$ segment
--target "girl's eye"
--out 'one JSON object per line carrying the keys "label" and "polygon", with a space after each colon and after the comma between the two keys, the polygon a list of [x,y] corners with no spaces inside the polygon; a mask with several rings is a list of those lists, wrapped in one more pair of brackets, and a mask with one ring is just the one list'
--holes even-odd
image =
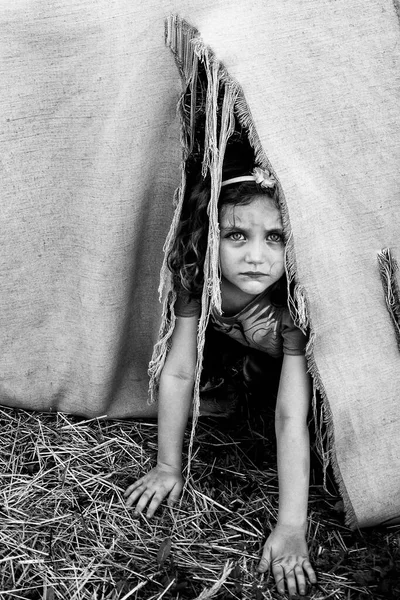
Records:
{"label": "girl's eye", "polygon": [[283,241],[282,236],[281,234],[277,233],[270,233],[268,236],[268,241],[277,242],[281,242]]}
{"label": "girl's eye", "polygon": [[244,236],[242,233],[238,232],[231,232],[228,237],[233,241],[242,241],[244,240]]}

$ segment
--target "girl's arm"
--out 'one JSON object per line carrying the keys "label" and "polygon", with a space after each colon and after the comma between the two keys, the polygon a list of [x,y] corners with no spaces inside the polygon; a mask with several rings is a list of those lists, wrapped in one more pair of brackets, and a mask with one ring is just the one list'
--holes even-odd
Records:
{"label": "girl's arm", "polygon": [[173,505],[179,497],[183,487],[183,483],[181,471],[182,461],[182,448],[184,433],[187,423],[192,400],[194,377],[197,355],[197,335],[198,317],[177,317],[175,328],[171,340],[171,346],[160,379],[158,415],[158,453],[157,466],[143,477],[127,488],[125,495],[129,507],[137,502],[136,512],[141,513],[147,505],[147,517],[152,517],[154,513],[164,498],[168,496],[168,504]]}
{"label": "girl's arm", "polygon": [[307,421],[311,392],[311,385],[304,356],[284,355],[276,408],[275,425],[277,444],[278,478],[279,482],[279,507],[277,524],[264,546],[263,556],[259,565],[259,571],[263,572],[271,567],[279,592],[283,594],[285,590],[285,580],[290,595],[306,593],[305,573],[313,584],[316,580],[315,573],[308,559],[308,552],[305,537],[306,533],[310,459],[309,437]]}

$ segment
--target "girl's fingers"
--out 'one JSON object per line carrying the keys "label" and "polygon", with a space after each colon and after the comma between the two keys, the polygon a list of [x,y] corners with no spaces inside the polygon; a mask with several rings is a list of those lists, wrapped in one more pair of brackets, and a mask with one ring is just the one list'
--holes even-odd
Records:
{"label": "girl's fingers", "polygon": [[133,491],[142,485],[143,481],[143,479],[139,479],[139,480],[130,485],[125,491],[124,493],[124,497],[128,497]]}
{"label": "girl's fingers", "polygon": [[179,495],[176,496],[172,495],[172,496],[170,495],[167,501],[167,505],[172,508],[173,507],[176,505],[179,499]]}
{"label": "girl's fingers", "polygon": [[[288,591],[290,597],[296,594],[297,594],[297,588],[296,581],[295,572],[293,568],[284,568],[284,572]],[[278,591],[280,591],[280,593],[284,593],[284,588],[281,592],[278,587]]]}
{"label": "girl's fingers", "polygon": [[127,507],[128,506],[132,506],[138,499],[143,493],[144,491],[142,487],[140,487],[133,491],[126,500]]}
{"label": "girl's fingers", "polygon": [[270,565],[269,561],[265,558],[263,557],[260,561],[258,566],[257,568],[258,572],[263,573],[268,571],[270,567]]}
{"label": "girl's fingers", "polygon": [[306,581],[303,568],[300,564],[296,564],[295,569],[294,567],[294,572],[297,583],[297,588],[300,595],[305,595],[306,593]]}
{"label": "girl's fingers", "polygon": [[264,549],[262,557],[258,565],[257,569],[259,573],[264,573],[270,570],[270,563],[271,549],[268,547],[264,547]]}
{"label": "girl's fingers", "polygon": [[272,564],[272,571],[276,584],[278,593],[283,594],[285,593],[285,578],[284,571],[282,566],[278,564]]}
{"label": "girl's fingers", "polygon": [[142,513],[142,512],[148,503],[154,495],[155,491],[153,490],[145,490],[140,497],[140,498],[135,509],[135,513]]}
{"label": "girl's fingers", "polygon": [[[301,565],[298,561],[294,567],[284,566],[280,563],[272,564],[272,571],[276,584],[278,593],[283,594],[285,593],[285,582],[289,596],[293,596],[297,594],[304,595],[306,594],[307,586],[305,574],[307,574],[312,584],[316,583],[316,575],[307,558]],[[265,572],[268,561],[264,556],[260,561],[258,568],[258,572]]]}
{"label": "girl's fingers", "polygon": [[316,583],[316,575],[314,570],[309,560],[305,559],[302,565],[303,568],[312,583]]}
{"label": "girl's fingers", "polygon": [[311,584],[315,584],[317,583],[317,579],[316,574],[309,560],[305,559],[302,564],[303,569],[306,573],[309,579]]}
{"label": "girl's fingers", "polygon": [[179,496],[175,496],[171,494],[168,498],[167,503],[168,506],[171,507],[172,507],[177,503]]}
{"label": "girl's fingers", "polygon": [[158,495],[160,494],[155,493],[150,503],[146,514],[147,518],[151,518],[161,503],[164,497],[163,495]]}
{"label": "girl's fingers", "polygon": [[180,484],[175,484],[170,493],[167,502],[168,506],[174,506],[179,499],[180,496],[183,488],[184,487]]}

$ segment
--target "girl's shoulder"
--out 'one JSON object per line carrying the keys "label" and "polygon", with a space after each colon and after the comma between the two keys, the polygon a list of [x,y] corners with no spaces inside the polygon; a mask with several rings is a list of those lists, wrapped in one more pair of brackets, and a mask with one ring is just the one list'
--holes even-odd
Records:
{"label": "girl's shoulder", "polygon": [[308,337],[295,323],[288,308],[287,308],[282,312],[281,331],[283,342],[283,350],[285,354],[299,355],[300,354],[305,354]]}
{"label": "girl's shoulder", "polygon": [[192,298],[187,291],[181,288],[177,292],[177,297],[174,308],[176,316],[182,317],[186,317],[199,316],[201,311],[201,303],[200,299]]}

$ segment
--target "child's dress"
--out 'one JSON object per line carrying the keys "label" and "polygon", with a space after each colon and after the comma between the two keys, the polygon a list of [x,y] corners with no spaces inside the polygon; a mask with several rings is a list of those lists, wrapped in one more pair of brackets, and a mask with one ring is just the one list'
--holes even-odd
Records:
{"label": "child's dress", "polygon": [[[211,310],[211,321],[215,329],[225,334],[246,346],[265,352],[273,358],[279,358],[284,354],[297,355],[304,354],[307,340],[306,336],[302,332],[294,323],[287,307],[277,307],[272,304],[270,288],[254,298],[250,303],[235,315],[227,316],[219,315],[215,310]],[[195,299],[189,300],[187,294],[180,291],[175,306],[175,315],[185,317],[200,315],[200,301]]]}

